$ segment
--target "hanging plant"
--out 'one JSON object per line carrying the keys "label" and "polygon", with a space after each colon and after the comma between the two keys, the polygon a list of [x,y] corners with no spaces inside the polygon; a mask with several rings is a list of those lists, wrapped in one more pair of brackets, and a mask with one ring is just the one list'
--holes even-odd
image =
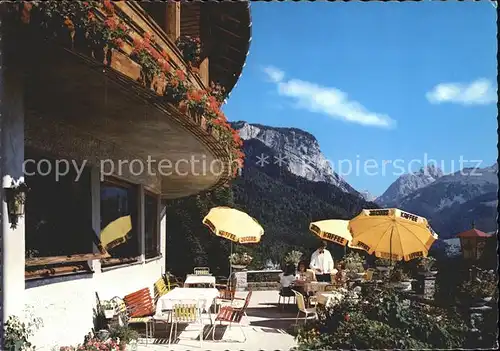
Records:
{"label": "hanging plant", "polygon": [[87,36],[93,46],[99,48],[107,46],[109,48],[121,49],[126,39],[129,34],[130,30],[116,15],[109,16],[103,21],[98,21],[96,18],[94,13],[90,11],[88,14],[88,18],[91,24],[88,28]]}
{"label": "hanging plant", "polygon": [[217,102],[218,102],[220,106],[224,101],[226,94],[225,88],[221,85],[219,83],[211,82],[210,85],[209,91],[210,95],[214,97]]}
{"label": "hanging plant", "polygon": [[206,91],[199,89],[193,89],[188,91],[186,95],[187,101],[187,107],[191,113],[199,116],[204,115],[207,109],[208,97]]}
{"label": "hanging plant", "polygon": [[186,112],[188,108],[187,99],[187,94],[190,88],[190,86],[186,78],[185,73],[181,70],[175,70],[174,74],[170,74],[167,78],[167,82],[164,93],[164,97],[167,102],[172,103],[179,106],[182,112]]}
{"label": "hanging plant", "polygon": [[202,52],[200,39],[198,37],[186,36],[180,36],[175,43],[178,48],[181,52],[185,62],[194,66],[198,66],[200,62],[201,50]]}
{"label": "hanging plant", "polygon": [[163,73],[163,69],[159,62],[162,57],[161,56],[156,49],[153,48],[151,44],[151,38],[147,33],[144,38],[134,40],[134,48],[130,57],[133,60],[140,65],[142,69],[141,72],[143,82],[146,86],[150,86],[155,76],[159,75]]}

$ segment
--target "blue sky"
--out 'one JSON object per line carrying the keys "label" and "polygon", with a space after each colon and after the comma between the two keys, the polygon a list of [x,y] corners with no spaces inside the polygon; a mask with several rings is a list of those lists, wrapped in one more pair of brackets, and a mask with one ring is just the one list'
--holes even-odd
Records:
{"label": "blue sky", "polygon": [[[361,3],[252,2],[252,44],[243,74],[224,109],[229,119],[276,126],[301,128],[315,135],[324,154],[351,185],[360,190],[366,189],[378,196],[405,170],[420,168],[425,158],[437,160],[445,172],[459,171],[460,160],[483,160],[482,167],[493,164],[497,159],[496,56],[496,10],[488,2],[472,3],[445,2]],[[347,161],[340,165],[341,160],[350,160],[353,168],[350,175]],[[370,159],[368,169],[368,175],[362,165]],[[357,159],[360,172],[355,171]],[[474,166],[472,162],[464,165]]]}

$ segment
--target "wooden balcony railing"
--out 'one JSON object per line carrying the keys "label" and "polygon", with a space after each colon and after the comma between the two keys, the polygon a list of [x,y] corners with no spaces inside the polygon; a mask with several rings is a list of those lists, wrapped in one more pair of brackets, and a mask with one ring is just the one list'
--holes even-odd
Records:
{"label": "wooden balcony railing", "polygon": [[[33,20],[24,18],[24,23],[33,24],[35,35],[41,35],[55,40],[81,56],[91,57],[114,69],[111,75],[131,90],[138,91],[141,85],[145,88],[141,93],[151,101],[157,96],[154,104],[161,103],[163,110],[168,111],[173,107],[177,108],[177,115],[184,114],[187,119],[175,119],[204,140],[218,158],[226,161],[233,167],[241,163],[241,140],[228,123],[220,108],[220,94],[215,94],[215,90],[210,91],[198,73],[183,58],[183,54],[153,19],[137,3],[122,1],[113,2],[107,1],[101,2],[93,1],[87,2],[61,1],[46,3],[23,3],[22,16],[27,17],[26,12],[33,13]],[[176,98],[166,94],[166,87],[177,89],[179,80],[183,88]],[[145,48],[137,48],[145,44],[147,60],[143,61],[144,57],[137,53]],[[137,83],[130,85],[125,77]],[[187,89],[193,94],[186,94]],[[197,126],[199,131],[192,130]]]}

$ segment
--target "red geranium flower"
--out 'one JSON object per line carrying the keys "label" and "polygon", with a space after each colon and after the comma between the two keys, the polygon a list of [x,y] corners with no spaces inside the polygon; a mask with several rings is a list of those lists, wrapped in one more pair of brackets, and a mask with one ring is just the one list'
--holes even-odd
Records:
{"label": "red geranium flower", "polygon": [[175,73],[179,80],[184,81],[186,79],[185,74],[182,70],[178,69]]}
{"label": "red geranium flower", "polygon": [[171,67],[168,61],[169,60],[163,60],[161,64],[162,69],[164,72],[165,73],[169,73],[171,69]]}
{"label": "red geranium flower", "polygon": [[104,23],[108,28],[112,30],[116,30],[118,27],[118,23],[116,19],[117,18],[112,17],[108,17],[105,21]]}
{"label": "red geranium flower", "polygon": [[344,320],[348,322],[350,319],[350,315],[349,314],[345,314],[344,319]]}
{"label": "red geranium flower", "polygon": [[104,0],[103,3],[105,10],[109,12],[107,13],[114,13],[114,6],[110,0]]}
{"label": "red geranium flower", "polygon": [[93,21],[95,21],[96,18],[94,13],[91,11],[89,11],[87,15],[88,20]]}
{"label": "red geranium flower", "polygon": [[124,42],[122,39],[118,38],[114,40],[114,44],[119,48],[123,48]]}

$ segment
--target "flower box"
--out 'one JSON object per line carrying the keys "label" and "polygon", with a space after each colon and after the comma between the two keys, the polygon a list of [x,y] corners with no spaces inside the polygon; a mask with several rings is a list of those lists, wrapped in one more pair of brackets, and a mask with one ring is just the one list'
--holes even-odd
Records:
{"label": "flower box", "polygon": [[138,81],[141,77],[141,66],[136,63],[126,55],[114,49],[111,48],[108,62],[107,62],[110,67],[136,81]]}

